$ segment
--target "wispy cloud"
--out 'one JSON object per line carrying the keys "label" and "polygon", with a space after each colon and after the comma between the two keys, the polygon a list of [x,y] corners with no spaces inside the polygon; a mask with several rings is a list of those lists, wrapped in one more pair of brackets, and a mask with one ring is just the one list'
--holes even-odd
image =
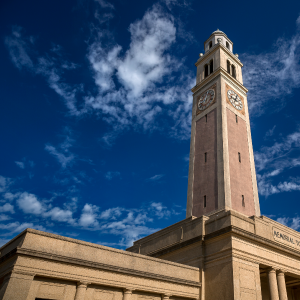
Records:
{"label": "wispy cloud", "polygon": [[300,189],[300,182],[299,178],[289,178],[289,180],[274,183],[276,177],[286,170],[294,168],[300,167],[300,154],[299,150],[300,144],[300,130],[297,131],[279,139],[271,146],[263,146],[260,150],[255,152],[255,160],[257,172],[258,185],[259,193],[267,197],[273,194],[284,192],[296,191]]}
{"label": "wispy cloud", "polygon": [[264,138],[267,139],[273,136],[276,128],[276,126],[275,124],[272,128],[267,131]]}
{"label": "wispy cloud", "polygon": [[32,223],[24,222],[25,223],[15,222],[10,222],[12,223],[1,224],[0,222],[0,228],[2,231],[2,236],[8,236],[15,233],[19,233],[26,229],[27,228],[31,228],[44,231],[46,230],[44,226],[40,225],[36,225]]}
{"label": "wispy cloud", "polygon": [[281,217],[276,219],[276,221],[295,230],[296,230],[300,229],[300,217],[296,216],[298,217],[292,217],[294,218],[288,217]]}
{"label": "wispy cloud", "polygon": [[164,174],[159,174],[155,175],[147,179],[147,181],[153,182],[158,181],[166,175]]}
{"label": "wispy cloud", "polygon": [[70,137],[71,133],[68,127],[65,131],[64,140],[61,144],[56,147],[50,144],[45,145],[45,150],[54,157],[55,157],[63,169],[70,165],[74,162],[75,156],[72,152],[71,154],[70,148],[73,146],[74,140]]}
{"label": "wispy cloud", "polygon": [[98,226],[98,222],[97,220],[99,208],[97,206],[89,204],[85,204],[84,209],[83,207],[82,213],[79,220],[79,225],[83,226],[84,227],[90,227],[90,226],[94,227]]}
{"label": "wispy cloud", "polygon": [[271,146],[263,146],[259,151],[255,152],[255,161],[257,170],[260,171],[264,169],[268,166],[268,168],[272,167],[275,169],[279,169],[296,166],[300,165],[300,161],[298,158],[292,159],[286,159],[288,154],[292,151],[299,149],[300,145],[300,130],[288,135],[284,138],[282,138],[280,142],[276,142]]}
{"label": "wispy cloud", "polygon": [[109,2],[110,1],[102,0],[95,0],[95,2],[96,2],[103,8],[105,8],[114,9],[114,5]]}
{"label": "wispy cloud", "polygon": [[111,180],[114,178],[120,178],[121,175],[120,172],[116,171],[108,171],[105,175],[106,179]]}
{"label": "wispy cloud", "polygon": [[24,162],[16,161],[15,162],[15,163],[19,168],[24,169],[25,167],[25,166]]}
{"label": "wispy cloud", "polygon": [[0,206],[0,212],[9,212],[13,214],[14,212],[14,206],[8,203],[7,203],[2,206]]}
{"label": "wispy cloud", "polygon": [[64,222],[71,224],[75,224],[73,217],[73,212],[68,209],[62,209],[58,207],[53,207],[49,200],[40,200],[36,195],[25,192],[21,193],[16,201],[19,208],[21,210],[26,214],[30,214],[42,217],[43,218],[49,218],[53,221]]}
{"label": "wispy cloud", "polygon": [[[42,55],[33,50],[35,46],[31,39],[25,36],[21,28],[14,29],[11,35],[6,38],[6,44],[13,62],[18,69],[26,69],[45,78],[50,88],[63,98],[70,114],[74,116],[80,116],[92,113],[101,115],[103,120],[110,124],[113,132],[121,132],[130,128],[145,130],[162,130],[162,125],[168,123],[169,134],[180,139],[189,139],[192,98],[190,89],[194,84],[194,76],[184,65],[182,60],[173,55],[177,39],[181,39],[180,31],[174,17],[160,5],[156,4],[144,14],[142,19],[136,21],[129,26],[131,41],[128,49],[124,49],[114,41],[114,37],[103,33],[99,28],[97,37],[90,40],[87,56],[98,93],[86,92],[84,86],[80,84],[72,84],[64,80],[66,72],[73,72],[77,65],[68,61],[58,54],[62,51],[58,45],[48,53]],[[63,165],[66,158],[60,154],[54,146],[48,145],[47,150],[58,158]],[[95,1],[103,8],[112,10],[113,6],[110,2],[102,0]],[[102,138],[104,142],[112,143],[116,135],[108,133]],[[165,118],[160,118],[163,113]]]}
{"label": "wispy cloud", "polygon": [[153,202],[152,204],[151,202],[151,208],[153,208],[155,215],[159,218],[166,218],[170,217],[171,213],[171,211],[166,208],[168,207],[163,206],[162,203]]}
{"label": "wispy cloud", "polygon": [[12,180],[10,178],[6,177],[0,175],[0,193],[2,193],[6,191],[7,191],[7,190],[11,184],[12,182]]}
{"label": "wispy cloud", "polygon": [[[15,192],[11,186],[12,180],[4,177],[0,177],[0,186],[3,186],[0,195],[5,203],[0,205],[0,224],[1,236],[5,237],[21,231],[28,227],[50,231],[40,224],[48,224],[51,222],[52,225],[62,223],[72,228],[97,232],[101,234],[108,234],[120,237],[120,240],[115,244],[120,247],[131,246],[133,241],[146,235],[154,232],[160,229],[155,226],[155,220],[167,219],[174,215],[178,215],[184,212],[181,207],[175,207],[169,208],[160,202],[152,202],[137,208],[113,207],[103,210],[99,206],[89,203],[78,203],[77,197],[72,197],[68,202],[55,204],[55,198],[63,196],[71,196],[53,193],[53,197],[49,199],[43,199],[32,193],[26,192]],[[30,218],[31,222],[20,222],[20,213],[23,213],[24,220]]]}
{"label": "wispy cloud", "polygon": [[242,54],[241,59],[245,65],[243,76],[244,80],[244,84],[249,90],[248,101],[252,116],[258,116],[264,113],[266,110],[271,111],[275,109],[280,109],[285,106],[290,96],[296,88],[300,88],[300,67],[299,63],[300,57],[300,34],[299,17],[296,22],[297,24],[296,32],[294,36],[290,38],[286,38],[282,37],[277,40],[270,51],[258,54]]}
{"label": "wispy cloud", "polygon": [[32,161],[27,159],[28,158],[23,158],[22,161],[15,161],[15,163],[19,168],[24,169],[27,167],[33,168],[35,165],[36,164]]}

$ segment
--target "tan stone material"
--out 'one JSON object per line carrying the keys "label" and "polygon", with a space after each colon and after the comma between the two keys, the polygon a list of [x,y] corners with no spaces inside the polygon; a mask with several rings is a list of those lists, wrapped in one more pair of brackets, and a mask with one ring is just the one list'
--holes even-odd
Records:
{"label": "tan stone material", "polygon": [[[246,89],[243,85],[241,69],[242,64],[232,52],[233,44],[223,32],[216,30],[205,43],[205,53],[197,62],[197,84],[192,90],[194,94],[194,101],[192,114],[191,145],[187,205],[187,218],[170,226],[134,242],[133,246],[124,251],[31,229],[27,229],[0,248],[0,300],[31,300],[40,299],[65,300],[300,300],[300,233],[260,214],[248,111]],[[197,102],[201,94],[214,85],[216,99],[204,111],[197,113]],[[244,114],[240,112],[226,100],[226,91],[229,87],[243,98]],[[204,79],[203,66],[213,58],[215,70]],[[236,67],[236,79],[226,71],[227,60]],[[238,164],[236,152],[241,152],[243,165]],[[204,208],[203,195],[208,196],[207,201],[211,201]],[[245,206],[241,203],[240,195],[245,195]],[[204,163],[204,152],[211,154]]]}
{"label": "tan stone material", "polygon": [[277,278],[279,294],[279,299],[282,300],[288,300],[287,293],[286,285],[285,281],[285,277],[284,272],[280,270],[277,274]]}
{"label": "tan stone material", "polygon": [[270,294],[270,300],[279,300],[278,289],[276,275],[276,270],[272,268],[271,267],[268,271],[269,286]]}

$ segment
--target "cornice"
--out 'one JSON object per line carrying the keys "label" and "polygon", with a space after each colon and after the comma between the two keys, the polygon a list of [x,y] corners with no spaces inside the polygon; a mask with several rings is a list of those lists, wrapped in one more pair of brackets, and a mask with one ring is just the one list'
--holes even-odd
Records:
{"label": "cornice", "polygon": [[[288,247],[284,245],[280,245],[276,242],[257,235],[253,233],[244,230],[238,227],[231,225],[214,232],[208,234],[204,236],[204,244],[213,242],[213,239],[221,239],[227,236],[234,236],[246,239],[261,245],[261,246],[270,248],[274,251],[275,250],[296,257],[298,260],[300,256],[300,251],[295,250]],[[176,245],[172,244],[169,248],[161,249],[157,251],[150,254],[153,257],[159,257],[168,253],[178,250],[182,248],[202,241],[202,234],[196,237]],[[251,219],[251,223],[255,223]]]}
{"label": "cornice", "polygon": [[[53,261],[61,263],[65,263],[76,266],[82,266],[97,269],[105,270],[113,272],[121,273],[126,275],[135,276],[154,279],[161,281],[171,282],[179,284],[191,286],[196,287],[200,287],[201,283],[197,282],[169,276],[161,275],[153,273],[126,268],[118,266],[114,266],[96,262],[64,256],[59,255],[51,253],[49,253],[28,249],[17,248],[16,255],[20,256],[24,256]],[[192,269],[198,269],[197,267]]]}
{"label": "cornice", "polygon": [[[158,262],[161,264],[176,266],[176,267],[189,269],[193,270],[197,270],[199,268],[197,268],[190,266],[183,265],[179,263],[168,261],[146,256],[141,254],[131,252],[117,249],[110,247],[105,246],[87,242],[79,240],[50,233],[29,228],[27,228],[8,243],[1,248],[0,249],[1,251],[13,241],[20,237],[20,236],[25,235],[24,239],[25,237],[26,239],[26,233],[30,233],[55,239],[69,242],[98,249],[100,249],[111,252],[116,253],[122,254],[126,256],[138,257],[143,260],[153,261]],[[170,226],[169,227],[173,226],[181,222],[179,222]],[[22,249],[24,248],[18,247],[16,248],[18,249]],[[182,221],[187,221],[187,219],[183,219]],[[195,219],[195,217],[191,217],[191,219]],[[0,258],[4,257],[4,255]]]}
{"label": "cornice", "polygon": [[217,69],[211,74],[191,89],[191,90],[194,94],[209,83],[211,81],[217,77],[221,75],[221,76],[225,77],[228,81],[234,85],[238,86],[246,95],[248,91],[248,89],[247,88],[243,86],[240,82],[231,76],[224,68],[220,67]]}

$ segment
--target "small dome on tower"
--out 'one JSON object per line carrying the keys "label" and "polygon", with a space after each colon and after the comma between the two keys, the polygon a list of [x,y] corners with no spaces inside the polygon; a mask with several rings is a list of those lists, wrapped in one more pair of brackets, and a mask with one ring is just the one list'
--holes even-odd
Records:
{"label": "small dome on tower", "polygon": [[226,34],[224,32],[219,30],[218,28],[217,30],[212,33],[212,34],[216,34],[218,33],[221,34],[219,33]]}

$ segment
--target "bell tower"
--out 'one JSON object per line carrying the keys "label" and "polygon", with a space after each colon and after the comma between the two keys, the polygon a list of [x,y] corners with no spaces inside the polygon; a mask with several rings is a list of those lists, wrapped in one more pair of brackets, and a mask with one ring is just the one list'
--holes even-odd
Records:
{"label": "bell tower", "polygon": [[207,215],[222,210],[234,210],[248,216],[260,216],[260,210],[252,143],[247,100],[247,89],[243,86],[242,71],[243,65],[237,55],[233,55],[233,43],[224,32],[217,30],[204,42],[205,53],[201,54],[196,64],[197,70],[196,85],[192,88],[193,96],[192,121],[187,202],[187,217]]}

